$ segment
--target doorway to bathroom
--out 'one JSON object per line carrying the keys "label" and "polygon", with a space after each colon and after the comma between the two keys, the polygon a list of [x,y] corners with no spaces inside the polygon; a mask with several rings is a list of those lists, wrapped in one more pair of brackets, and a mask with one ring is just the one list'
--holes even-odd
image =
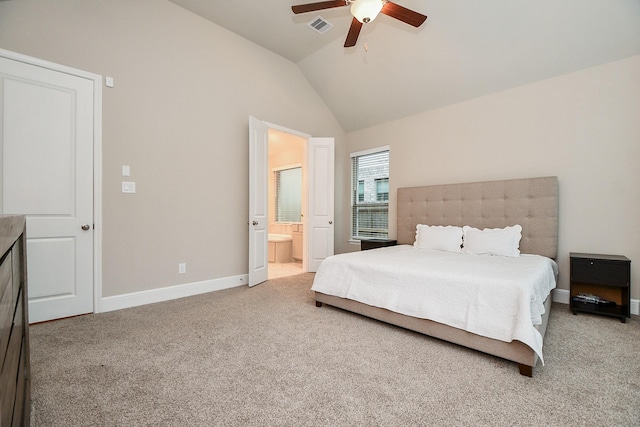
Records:
{"label": "doorway to bathroom", "polygon": [[305,160],[307,139],[281,130],[270,128],[268,132],[268,165],[267,169],[268,195],[268,279],[273,279],[303,273],[304,238],[305,224],[304,217],[306,198],[306,179]]}
{"label": "doorway to bathroom", "polygon": [[291,249],[293,254],[293,242],[296,224],[302,241],[302,272],[316,272],[323,260],[334,253],[334,175],[335,141],[333,137],[315,137],[265,122],[250,116],[249,121],[249,220],[248,285],[251,287],[268,280],[268,240],[269,226],[276,222],[274,217],[269,215],[269,205],[268,188],[269,178],[274,171],[269,169],[269,135],[275,137],[279,132],[303,139],[302,178],[302,187],[304,191],[301,202],[301,221],[297,224],[293,221],[287,221],[291,226]]}

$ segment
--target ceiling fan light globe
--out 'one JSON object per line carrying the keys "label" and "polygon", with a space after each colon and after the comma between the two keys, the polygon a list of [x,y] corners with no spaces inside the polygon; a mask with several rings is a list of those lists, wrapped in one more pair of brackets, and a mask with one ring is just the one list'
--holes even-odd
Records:
{"label": "ceiling fan light globe", "polygon": [[357,0],[352,3],[350,8],[351,14],[359,21],[364,24],[370,22],[374,20],[381,10],[383,6],[382,0]]}

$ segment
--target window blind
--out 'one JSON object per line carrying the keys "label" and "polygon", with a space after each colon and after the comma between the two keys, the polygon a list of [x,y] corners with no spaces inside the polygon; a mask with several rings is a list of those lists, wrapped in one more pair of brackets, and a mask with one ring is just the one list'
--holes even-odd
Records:
{"label": "window blind", "polygon": [[302,167],[296,167],[294,168],[284,169],[275,171],[276,194],[275,213],[277,222],[301,222],[302,174]]}
{"label": "window blind", "polygon": [[352,240],[369,239],[373,238],[384,239],[388,238],[388,212],[389,172],[389,149],[383,149],[379,151],[370,151],[361,154],[357,153],[352,154],[352,211],[351,220]]}

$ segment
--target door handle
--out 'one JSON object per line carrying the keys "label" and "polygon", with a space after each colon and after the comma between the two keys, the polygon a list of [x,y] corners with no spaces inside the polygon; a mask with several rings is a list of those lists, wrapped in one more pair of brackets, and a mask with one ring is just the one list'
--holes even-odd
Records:
{"label": "door handle", "polygon": [[257,220],[256,222],[255,219],[252,224],[255,226],[257,226],[259,224]]}
{"label": "door handle", "polygon": [[82,230],[86,231],[90,229],[92,227],[88,224],[83,224],[81,227]]}
{"label": "door handle", "polygon": [[332,223],[333,225],[333,221],[329,221],[330,226]]}

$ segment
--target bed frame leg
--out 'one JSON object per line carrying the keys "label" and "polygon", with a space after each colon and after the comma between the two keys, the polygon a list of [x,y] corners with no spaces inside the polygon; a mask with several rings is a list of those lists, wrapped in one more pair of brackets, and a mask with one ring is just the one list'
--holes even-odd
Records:
{"label": "bed frame leg", "polygon": [[317,307],[322,307],[323,303],[318,301],[315,301],[316,308]]}
{"label": "bed frame leg", "polygon": [[529,377],[532,377],[533,369],[533,367],[531,366],[526,365],[522,364],[518,364],[519,371],[521,375]]}

